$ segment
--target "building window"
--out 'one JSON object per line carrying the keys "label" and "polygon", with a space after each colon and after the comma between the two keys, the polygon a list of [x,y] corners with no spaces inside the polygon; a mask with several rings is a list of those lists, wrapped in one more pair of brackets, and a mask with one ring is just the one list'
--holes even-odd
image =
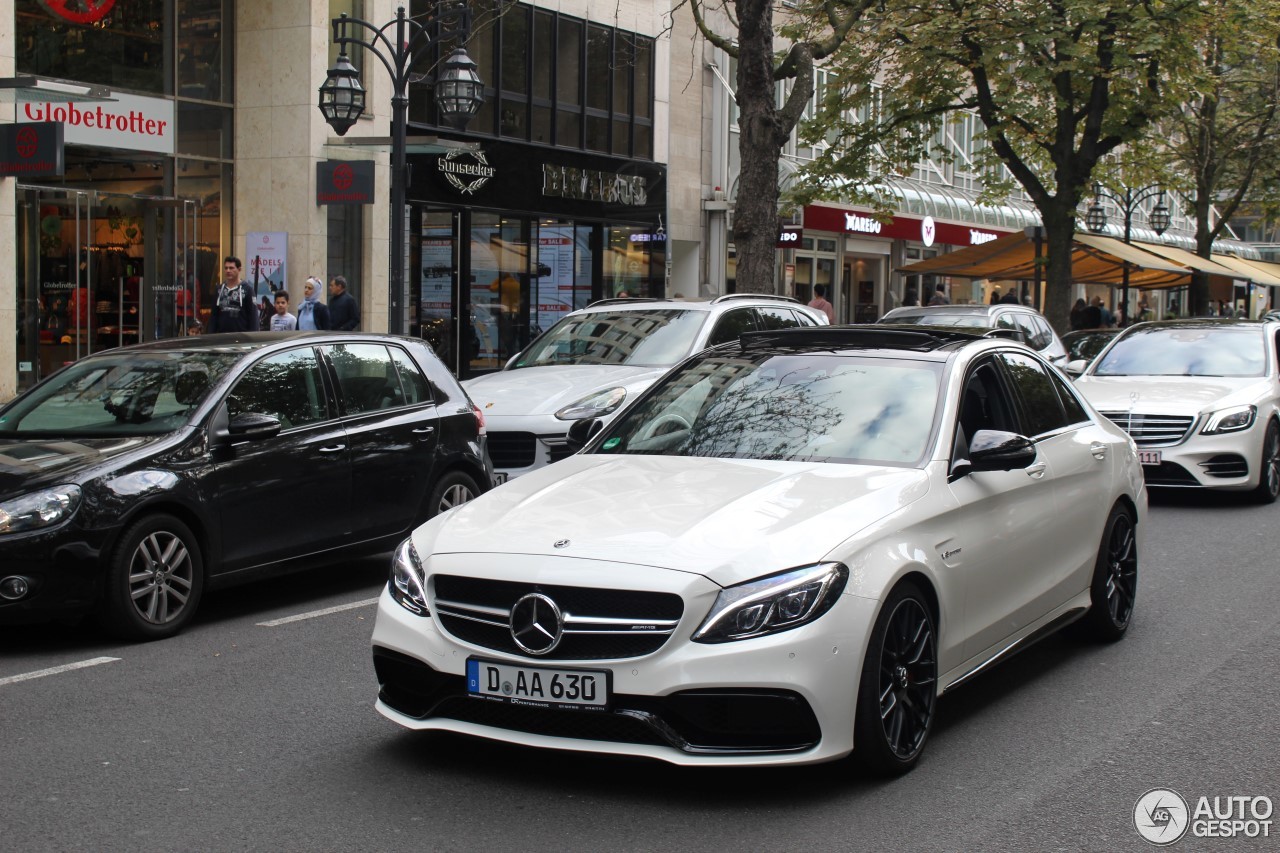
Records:
{"label": "building window", "polygon": [[[365,207],[361,205],[334,204],[327,207],[328,214],[327,269],[319,274],[327,283],[334,275],[343,275],[348,281],[347,289],[358,303],[362,304],[363,236],[363,214]],[[322,301],[327,301],[327,293],[321,295]]]}

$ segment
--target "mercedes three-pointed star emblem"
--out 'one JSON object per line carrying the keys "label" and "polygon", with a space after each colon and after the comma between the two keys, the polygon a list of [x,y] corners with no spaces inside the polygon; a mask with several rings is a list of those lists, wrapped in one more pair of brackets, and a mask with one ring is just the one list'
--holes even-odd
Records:
{"label": "mercedes three-pointed star emblem", "polygon": [[513,640],[520,649],[531,655],[546,655],[556,648],[563,636],[563,615],[557,604],[549,597],[540,593],[530,593],[519,599],[510,611],[509,624]]}

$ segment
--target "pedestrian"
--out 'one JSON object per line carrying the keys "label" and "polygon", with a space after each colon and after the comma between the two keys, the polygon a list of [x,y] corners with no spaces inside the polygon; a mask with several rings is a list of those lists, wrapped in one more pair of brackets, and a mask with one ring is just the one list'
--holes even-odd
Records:
{"label": "pedestrian", "polygon": [[347,282],[344,276],[336,275],[329,281],[329,291],[330,299],[328,307],[331,329],[339,331],[355,331],[359,329],[361,319],[359,307],[355,299],[347,291]]}
{"label": "pedestrian", "polygon": [[999,287],[993,287],[990,295],[989,304],[994,305],[1000,303],[1002,300],[1001,292]]}
{"label": "pedestrian", "polygon": [[260,330],[263,331],[270,331],[272,320],[275,314],[274,304],[273,303],[275,290],[271,292],[271,297],[264,293],[259,298],[259,302],[257,306]]}
{"label": "pedestrian", "polygon": [[1073,331],[1085,328],[1085,315],[1087,304],[1083,298],[1078,298],[1071,310],[1069,318],[1070,329]]}
{"label": "pedestrian", "polygon": [[951,304],[951,301],[945,292],[945,286],[941,283],[936,285],[935,292],[928,302],[929,306],[947,305]]}
{"label": "pedestrian", "polygon": [[1091,301],[1091,306],[1095,307],[1099,310],[1100,318],[1100,325],[1096,327],[1107,329],[1114,328],[1116,324],[1115,316],[1106,308],[1100,296],[1094,296]]}
{"label": "pedestrian", "polygon": [[1000,300],[1000,303],[1005,304],[1020,304],[1016,288],[1010,287]]}
{"label": "pedestrian", "polygon": [[258,315],[253,296],[241,278],[242,263],[240,259],[233,256],[227,256],[224,260],[223,270],[224,280],[219,288],[213,309],[209,318],[208,333],[259,331]]}
{"label": "pedestrian", "polygon": [[827,286],[823,284],[815,284],[813,289],[814,297],[808,304],[809,307],[819,310],[825,314],[829,323],[834,324],[834,308],[831,302],[826,299],[827,290]]}
{"label": "pedestrian", "polygon": [[304,284],[303,293],[303,301],[300,305],[297,317],[297,329],[302,330],[326,330],[331,327],[328,307],[319,299],[320,293],[323,286],[321,280],[313,276],[308,278]]}
{"label": "pedestrian", "polygon": [[297,318],[289,310],[289,294],[285,289],[275,291],[274,313],[271,318],[270,325],[270,331],[277,332],[297,330]]}
{"label": "pedestrian", "polygon": [[903,301],[903,305],[906,306],[916,307],[920,305],[917,288],[913,285],[909,285],[906,289]]}

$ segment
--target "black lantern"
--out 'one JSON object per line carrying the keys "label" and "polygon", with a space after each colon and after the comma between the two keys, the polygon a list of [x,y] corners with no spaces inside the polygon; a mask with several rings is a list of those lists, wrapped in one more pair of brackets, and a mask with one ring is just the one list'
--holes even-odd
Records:
{"label": "black lantern", "polygon": [[1107,222],[1107,217],[1106,212],[1100,201],[1099,197],[1095,195],[1094,201],[1087,211],[1085,219],[1088,230],[1093,233],[1100,234],[1106,230]]}
{"label": "black lantern", "polygon": [[463,48],[459,47],[454,49],[443,63],[435,87],[435,97],[441,122],[459,129],[465,127],[469,120],[478,113],[483,103],[483,84],[477,72],[478,67]]}
{"label": "black lantern", "polygon": [[343,136],[355,123],[364,112],[365,106],[365,92],[359,80],[359,71],[352,65],[345,51],[339,54],[334,66],[330,69],[326,80],[319,89],[318,105],[327,122],[339,136]]}
{"label": "black lantern", "polygon": [[1148,220],[1150,226],[1157,235],[1161,235],[1167,230],[1171,223],[1171,214],[1169,209],[1164,200],[1164,194],[1162,191],[1158,202],[1152,210]]}

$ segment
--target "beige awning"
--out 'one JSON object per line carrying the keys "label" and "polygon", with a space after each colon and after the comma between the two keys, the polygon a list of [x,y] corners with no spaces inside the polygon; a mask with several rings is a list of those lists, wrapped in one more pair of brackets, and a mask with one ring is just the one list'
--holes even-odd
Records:
{"label": "beige awning", "polygon": [[1074,236],[1076,242],[1145,270],[1156,270],[1176,274],[1180,276],[1188,274],[1188,265],[1170,260],[1147,250],[1145,244],[1141,246],[1103,235],[1078,233]]}
{"label": "beige awning", "polygon": [[1200,272],[1234,279],[1242,277],[1240,271],[1225,265],[1221,262],[1222,255],[1214,255],[1214,260],[1209,260],[1186,250],[1172,246],[1142,242],[1134,244],[1144,250]]}
{"label": "beige awning", "polygon": [[1215,260],[1237,271],[1242,277],[1246,277],[1255,283],[1271,286],[1280,286],[1280,265],[1257,261],[1238,258],[1233,256],[1215,255]]}

